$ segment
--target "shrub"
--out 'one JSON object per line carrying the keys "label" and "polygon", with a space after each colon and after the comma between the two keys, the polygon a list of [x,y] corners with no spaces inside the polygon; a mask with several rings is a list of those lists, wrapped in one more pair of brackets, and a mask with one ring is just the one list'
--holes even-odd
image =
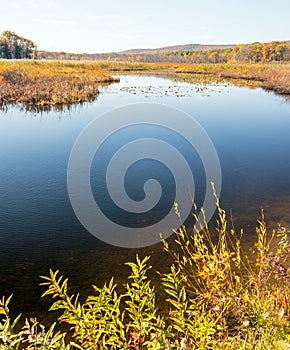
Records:
{"label": "shrub", "polygon": [[[177,247],[171,248],[165,240],[164,247],[174,259],[169,273],[160,275],[161,282],[167,297],[170,311],[166,314],[159,312],[156,303],[156,291],[147,275],[150,268],[148,256],[143,259],[136,256],[136,261],[128,263],[132,271],[123,293],[117,293],[113,278],[102,287],[94,286],[94,294],[81,303],[78,295],[69,295],[68,290],[68,281],[51,270],[49,276],[45,276],[42,285],[48,287],[43,296],[50,295],[54,300],[50,310],[58,310],[63,313],[47,332],[35,319],[27,320],[20,331],[16,333],[15,328],[20,316],[12,321],[9,315],[9,304],[11,297],[0,302],[0,312],[3,316],[0,326],[0,349],[147,349],[284,349],[290,347],[289,320],[290,275],[288,268],[290,249],[286,229],[281,226],[268,237],[267,229],[263,213],[256,230],[257,240],[251,251],[244,252],[241,242],[243,231],[237,233],[233,227],[229,228],[225,211],[221,209],[217,198],[218,221],[217,226],[217,234],[211,234],[207,225],[199,232],[189,235],[184,225],[176,233]],[[72,332],[69,337],[65,332],[54,331],[57,323],[64,323],[70,326]]]}

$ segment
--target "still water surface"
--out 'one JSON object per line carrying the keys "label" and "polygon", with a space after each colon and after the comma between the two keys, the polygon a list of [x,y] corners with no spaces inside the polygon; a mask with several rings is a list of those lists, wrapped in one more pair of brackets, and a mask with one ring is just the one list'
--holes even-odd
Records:
{"label": "still water surface", "polygon": [[[40,281],[38,276],[47,274],[49,268],[60,269],[84,294],[91,291],[90,285],[103,283],[112,276],[122,277],[128,273],[128,269],[123,267],[124,262],[134,258],[136,251],[107,245],[90,235],[78,221],[70,204],[66,186],[67,166],[71,149],[78,135],[87,124],[101,114],[119,106],[140,102],[150,102],[167,104],[190,114],[201,124],[211,138],[219,156],[222,170],[222,188],[221,201],[224,208],[232,210],[237,226],[245,229],[245,239],[251,242],[260,207],[264,208],[270,226],[275,227],[278,222],[290,229],[290,103],[284,98],[260,89],[251,89],[227,85],[209,86],[205,89],[183,82],[178,82],[163,77],[130,75],[121,77],[120,83],[101,88],[101,93],[95,102],[74,107],[66,112],[27,113],[16,106],[0,114],[0,294],[10,295],[13,291],[15,305],[25,312],[45,310],[47,301],[38,299],[43,289],[37,285]],[[174,199],[174,188],[170,174],[165,168],[153,161],[145,160],[133,168],[127,180],[127,189],[130,196],[137,201],[143,198],[142,185],[147,178],[154,177],[163,185],[166,196],[155,211],[143,218],[125,214],[108,201],[106,209],[114,221],[133,227],[143,222],[156,222],[167,212]],[[92,188],[99,193],[106,184],[94,177],[106,159],[126,141],[149,135],[163,139],[178,148],[189,161],[196,183],[196,202],[201,204],[204,194],[204,170],[200,161],[188,144],[177,135],[156,127],[144,127],[129,128],[125,133],[114,136],[92,164]],[[159,244],[139,251],[140,255],[151,254],[155,263],[162,269],[167,261]]]}

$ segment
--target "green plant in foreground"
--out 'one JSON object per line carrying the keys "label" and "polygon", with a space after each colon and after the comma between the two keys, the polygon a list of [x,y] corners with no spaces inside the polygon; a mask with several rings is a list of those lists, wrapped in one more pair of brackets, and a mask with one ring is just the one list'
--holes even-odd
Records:
{"label": "green plant in foreground", "polygon": [[26,319],[23,327],[20,332],[15,331],[15,327],[19,320],[21,315],[17,316],[15,320],[11,320],[9,313],[9,304],[12,296],[6,299],[3,297],[0,303],[0,313],[3,317],[0,323],[0,349],[6,350],[19,349],[38,349],[42,350],[51,349],[67,350],[70,349],[70,345],[65,345],[65,334],[58,332],[53,331],[57,323],[53,323],[50,328],[46,331],[44,326],[38,323],[36,319],[31,318],[30,320]]}
{"label": "green plant in foreground", "polygon": [[[290,248],[286,230],[282,226],[268,238],[266,224],[263,214],[256,231],[257,241],[251,252],[244,252],[241,244],[242,232],[238,234],[233,227],[229,229],[225,211],[221,209],[217,198],[218,221],[216,234],[211,234],[207,225],[203,224],[201,230],[190,235],[183,225],[176,233],[177,247],[172,248],[164,240],[164,249],[172,255],[173,261],[169,272],[160,276],[162,286],[167,296],[168,312],[161,313],[156,306],[156,290],[148,276],[148,272],[152,267],[148,265],[149,257],[141,259],[137,256],[136,261],[127,263],[132,270],[122,294],[118,293],[113,279],[102,287],[93,286],[95,293],[80,303],[78,295],[70,295],[68,291],[68,281],[52,270],[41,285],[48,287],[44,295],[50,295],[55,300],[50,309],[62,311],[61,315],[48,331],[34,319],[27,320],[19,333],[14,329],[20,316],[13,321],[10,317],[8,306],[11,298],[1,300],[0,305],[0,349],[146,349],[150,350],[165,349],[185,350],[196,349],[284,349],[290,348],[290,311],[289,307],[290,293],[290,275],[288,270]],[[71,326],[70,335],[55,330],[60,322]]]}

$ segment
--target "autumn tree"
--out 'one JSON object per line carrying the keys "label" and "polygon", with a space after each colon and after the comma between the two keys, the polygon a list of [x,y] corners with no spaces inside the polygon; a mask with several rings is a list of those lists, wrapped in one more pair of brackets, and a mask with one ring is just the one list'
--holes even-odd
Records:
{"label": "autumn tree", "polygon": [[288,53],[287,47],[286,43],[281,42],[277,41],[272,41],[272,42],[265,44],[264,43],[263,52],[263,60],[264,62],[277,61],[283,61],[286,57]]}
{"label": "autumn tree", "polygon": [[33,41],[18,35],[13,32],[6,30],[1,34],[0,39],[0,58],[12,59],[33,58],[36,51],[36,46]]}

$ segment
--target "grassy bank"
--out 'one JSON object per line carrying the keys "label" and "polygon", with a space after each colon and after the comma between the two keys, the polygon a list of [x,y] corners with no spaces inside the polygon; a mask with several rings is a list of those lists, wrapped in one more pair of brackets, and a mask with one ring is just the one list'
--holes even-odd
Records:
{"label": "grassy bank", "polygon": [[[227,221],[225,212],[220,208],[217,199],[217,208],[219,217],[216,232],[210,232],[207,227],[191,236],[186,231],[184,226],[176,234],[176,245],[171,247],[164,241],[164,248],[172,257],[172,265],[167,274],[159,274],[160,282],[167,296],[168,312],[160,312],[156,305],[157,290],[147,276],[151,267],[148,262],[150,257],[139,258],[127,264],[131,270],[128,282],[123,288],[123,293],[118,293],[113,279],[103,286],[94,287],[94,293],[83,302],[69,293],[68,281],[51,270],[49,277],[43,277],[44,295],[54,298],[51,311],[58,310],[55,322],[48,331],[34,319],[26,320],[20,333],[15,330],[19,319],[11,320],[9,313],[9,299],[3,298],[0,302],[0,349],[15,349],[22,347],[29,349],[154,349],[199,350],[210,349],[273,349],[280,350],[290,348],[290,307],[290,279],[289,266],[290,246],[286,230],[282,227],[269,234],[263,214],[256,231],[256,242],[249,251],[243,251],[241,242],[242,232],[236,232]],[[71,329],[69,336],[61,331],[57,331],[60,323],[68,325]]]}
{"label": "grassy bank", "polygon": [[[233,84],[246,86],[261,87],[281,94],[290,95],[290,63],[278,64],[265,63],[265,64],[232,63],[218,64],[203,64],[155,63],[117,62],[111,62],[96,62],[97,65],[112,72],[124,72],[128,73],[141,72],[145,73],[156,72],[166,72],[180,76],[199,76],[195,81],[200,82],[208,83],[210,78],[217,79],[219,81],[230,80]],[[194,79],[190,81],[194,82]]]}
{"label": "grassy bank", "polygon": [[197,74],[210,75],[216,77],[228,79],[244,80],[246,86],[248,82],[255,81],[260,83],[259,85],[264,88],[282,94],[290,94],[290,64],[248,64],[228,63],[226,64],[202,64],[182,65],[176,69],[176,73],[181,74]]}
{"label": "grassy bank", "polygon": [[290,64],[239,64],[235,63],[229,64],[177,64],[126,62],[89,62],[67,61],[41,61],[1,60],[0,65],[0,107],[11,104],[22,103],[27,109],[44,110],[53,106],[60,109],[65,105],[69,105],[77,103],[94,101],[99,91],[99,85],[117,81],[111,75],[115,73],[162,73],[174,75],[184,78],[193,83],[209,83],[213,80],[218,82],[229,80],[236,85],[259,87],[274,91],[281,94],[290,95]]}
{"label": "grassy bank", "polygon": [[87,101],[92,101],[97,97],[99,85],[115,81],[106,69],[94,64],[81,64],[59,61],[55,62],[43,61],[10,61],[0,61],[0,106],[4,106],[10,104],[22,103],[28,109],[45,109],[51,106],[59,107]]}

